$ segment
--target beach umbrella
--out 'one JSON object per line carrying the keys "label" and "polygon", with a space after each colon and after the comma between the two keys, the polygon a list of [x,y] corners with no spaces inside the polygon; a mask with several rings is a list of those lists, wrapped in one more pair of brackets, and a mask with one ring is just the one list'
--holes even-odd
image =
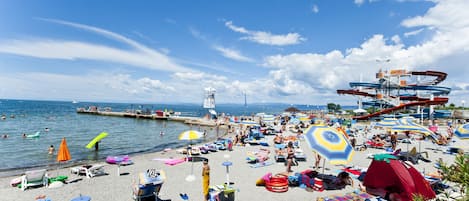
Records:
{"label": "beach umbrella", "polygon": [[[438,138],[433,134],[435,133],[424,126],[423,126],[414,122],[415,118],[411,117],[404,117],[398,120],[398,124],[392,127],[391,126],[391,131],[394,132],[406,132],[406,131],[414,133],[419,133],[427,137],[429,136],[436,139]],[[421,149],[421,141],[419,141],[419,153]],[[407,151],[409,150],[408,143],[407,145]]]}
{"label": "beach umbrella", "polygon": [[63,162],[67,161],[71,159],[71,156],[69,151],[67,145],[65,137],[64,137],[60,145],[57,156],[57,161],[59,162]]}
{"label": "beach umbrella", "polygon": [[310,147],[323,157],[333,164],[346,164],[351,161],[354,154],[354,150],[350,143],[345,137],[344,135],[335,129],[324,125],[311,125],[305,132],[306,141]]}
{"label": "beach umbrella", "polygon": [[463,124],[458,127],[454,133],[455,133],[455,135],[461,139],[469,139],[469,124]]}
{"label": "beach umbrella", "polygon": [[56,168],[58,169],[60,165],[60,162],[65,162],[69,160],[71,160],[71,156],[67,146],[66,140],[65,136],[62,140],[58,150],[57,157],[57,161],[59,162],[59,166]]}
{"label": "beach umbrella", "polygon": [[193,140],[201,138],[203,135],[203,133],[195,130],[190,130],[182,132],[179,136],[179,140]]}
{"label": "beach umbrella", "polygon": [[375,123],[375,127],[383,127],[383,128],[396,126],[400,123],[396,120],[398,119],[390,118],[384,118],[383,120]]}
{"label": "beach umbrella", "polygon": [[[193,139],[194,140],[201,138],[203,135],[203,133],[195,130],[189,130],[182,132],[179,136],[179,140],[189,140],[191,145]],[[193,181],[195,180],[195,176],[193,173],[193,161],[192,159],[191,166],[191,174],[186,177],[186,181]],[[189,154],[188,152],[187,154]],[[189,150],[188,151],[189,153]]]}

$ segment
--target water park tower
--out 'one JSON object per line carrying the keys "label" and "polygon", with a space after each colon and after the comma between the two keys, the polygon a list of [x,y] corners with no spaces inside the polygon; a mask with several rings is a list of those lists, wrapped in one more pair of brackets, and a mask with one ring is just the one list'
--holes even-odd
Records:
{"label": "water park tower", "polygon": [[436,86],[446,79],[447,75],[446,73],[437,71],[408,71],[401,69],[395,69],[397,70],[384,71],[380,70],[376,75],[376,82],[351,82],[349,84],[352,89],[342,90],[337,90],[337,94],[343,94],[354,95],[366,98],[369,101],[363,102],[364,106],[380,107],[380,110],[371,114],[353,117],[354,119],[361,120],[365,120],[378,117],[381,115],[386,114],[405,109],[423,106],[432,109],[433,105],[442,105],[448,103],[448,97],[443,97],[450,93],[451,89],[447,87]]}
{"label": "water park tower", "polygon": [[216,115],[215,106],[215,95],[216,91],[215,89],[211,87],[208,87],[204,89],[204,99],[203,108],[208,109],[209,113],[213,115]]}

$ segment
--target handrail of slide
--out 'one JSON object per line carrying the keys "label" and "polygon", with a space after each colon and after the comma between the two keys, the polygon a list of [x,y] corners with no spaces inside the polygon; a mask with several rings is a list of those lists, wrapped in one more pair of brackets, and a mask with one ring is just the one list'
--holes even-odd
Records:
{"label": "handrail of slide", "polygon": [[[430,82],[423,84],[429,85],[434,85],[438,84],[446,79],[447,75],[448,74],[443,72],[437,71],[412,71],[411,74],[414,75],[432,76],[435,76],[436,78],[436,79]],[[420,83],[422,84],[424,83]]]}
{"label": "handrail of slide", "polygon": [[411,102],[394,107],[382,110],[375,113],[370,114],[361,116],[357,116],[353,117],[353,119],[360,120],[365,120],[378,116],[382,114],[386,114],[394,111],[402,109],[407,107],[421,105],[440,105],[445,104],[448,102],[448,98],[439,97],[435,97],[434,100],[428,100]]}

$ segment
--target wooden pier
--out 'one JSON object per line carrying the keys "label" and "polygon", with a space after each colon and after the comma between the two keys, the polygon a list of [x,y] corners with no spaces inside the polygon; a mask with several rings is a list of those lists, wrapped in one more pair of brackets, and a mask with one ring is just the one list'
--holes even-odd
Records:
{"label": "wooden pier", "polygon": [[124,112],[120,112],[102,111],[93,111],[81,110],[77,110],[77,113],[82,114],[100,115],[105,116],[123,117],[136,118],[149,119],[168,120],[168,117],[166,116],[159,116],[155,114],[148,114],[150,115],[144,114],[140,114]]}
{"label": "wooden pier", "polygon": [[183,123],[193,125],[208,126],[212,127],[217,126],[216,122],[196,117],[192,117],[174,116],[167,114],[169,113],[157,114],[141,114],[126,112],[101,111],[97,110],[86,110],[83,108],[78,108],[77,111],[78,114],[103,115],[101,116],[128,117],[126,118],[146,119],[161,120],[176,121],[181,122]]}

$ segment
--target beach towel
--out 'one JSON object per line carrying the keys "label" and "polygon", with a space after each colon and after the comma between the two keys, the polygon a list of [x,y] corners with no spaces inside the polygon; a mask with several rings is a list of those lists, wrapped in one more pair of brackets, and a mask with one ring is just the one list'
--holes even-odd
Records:
{"label": "beach towel", "polygon": [[261,167],[268,166],[272,165],[273,163],[269,161],[265,161],[267,162],[262,162],[256,163],[252,165],[249,166],[252,168],[257,168]]}
{"label": "beach towel", "polygon": [[176,159],[170,158],[155,158],[152,160],[158,161],[162,161],[167,165],[173,166],[184,162],[186,161],[186,158],[174,158]]}

